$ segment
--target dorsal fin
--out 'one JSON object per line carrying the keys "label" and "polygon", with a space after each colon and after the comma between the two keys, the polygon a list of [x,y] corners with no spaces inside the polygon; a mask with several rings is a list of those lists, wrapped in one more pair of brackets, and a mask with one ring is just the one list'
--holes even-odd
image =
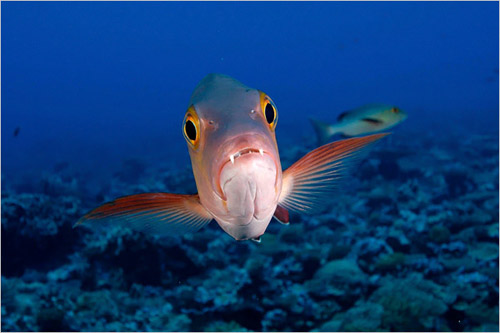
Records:
{"label": "dorsal fin", "polygon": [[343,121],[341,120],[345,118],[345,116],[347,116],[350,111],[345,111],[338,115],[337,120],[338,121]]}

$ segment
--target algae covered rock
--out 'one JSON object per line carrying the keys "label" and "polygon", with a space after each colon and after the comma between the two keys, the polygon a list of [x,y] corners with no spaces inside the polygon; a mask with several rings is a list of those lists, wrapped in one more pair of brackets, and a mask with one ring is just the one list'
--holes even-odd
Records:
{"label": "algae covered rock", "polygon": [[457,298],[450,290],[431,281],[424,279],[421,274],[414,273],[406,278],[387,278],[383,280],[383,285],[372,294],[369,301],[379,304],[383,307],[384,311],[382,318],[382,328],[389,330],[430,330],[434,328],[434,324],[435,318],[443,315],[448,310],[448,306]]}
{"label": "algae covered rock", "polygon": [[37,323],[39,327],[40,331],[62,331],[69,330],[65,322],[65,315],[63,311],[54,307],[49,308],[42,308],[37,314]]}
{"label": "algae covered rock", "polygon": [[225,322],[223,321],[215,321],[207,326],[205,329],[206,332],[249,332],[249,330],[243,327],[236,322],[234,321]]}
{"label": "algae covered rock", "polygon": [[78,243],[81,230],[73,231],[72,226],[79,216],[80,202],[77,198],[63,196],[54,198],[41,194],[8,194],[2,196],[1,240],[2,246],[2,275],[11,276],[19,276],[27,269],[50,270],[66,261],[66,256],[72,253]]}
{"label": "algae covered rock", "polygon": [[486,242],[480,242],[471,246],[469,250],[469,254],[474,258],[481,261],[487,261],[497,259],[499,256],[499,249],[498,244]]}
{"label": "algae covered rock", "polygon": [[282,327],[287,324],[287,314],[284,310],[280,309],[274,309],[272,310],[267,312],[261,322],[263,331],[274,331],[278,329],[276,328]]}
{"label": "algae covered rock", "polygon": [[305,283],[305,286],[311,294],[319,298],[337,297],[343,299],[343,301],[351,303],[356,299],[356,295],[360,294],[368,282],[368,277],[359,267],[355,260],[349,259],[342,259],[338,260],[334,260],[329,262],[322,267],[314,274],[313,278]]}
{"label": "algae covered rock", "polygon": [[359,301],[355,305],[346,312],[337,314],[329,321],[322,325],[319,331],[344,331],[353,332],[374,331],[378,331],[382,322],[382,317],[385,309],[379,304],[368,302]]}
{"label": "algae covered rock", "polygon": [[499,310],[498,305],[492,306],[478,300],[478,301],[473,302],[464,307],[464,310],[466,317],[479,323],[496,323],[498,326]]}
{"label": "algae covered rock", "polygon": [[376,271],[383,272],[387,272],[392,271],[402,266],[405,262],[405,255],[404,253],[396,252],[392,252],[394,253],[385,254],[380,256],[377,261],[376,260],[375,267]]}
{"label": "algae covered rock", "polygon": [[[2,331],[29,331],[52,330],[77,331],[350,331],[498,331],[498,184],[498,154],[492,155],[487,167],[480,161],[467,160],[449,150],[447,158],[436,164],[435,158],[425,157],[425,149],[412,142],[405,142],[404,150],[414,149],[419,161],[412,157],[397,158],[400,169],[398,177],[380,177],[377,164],[354,183],[359,189],[350,188],[335,196],[335,201],[310,215],[291,213],[291,224],[287,227],[272,221],[259,244],[252,242],[235,242],[213,222],[198,232],[167,240],[119,228],[95,229],[89,226],[72,229],[72,225],[81,215],[81,203],[90,206],[121,195],[149,191],[157,192],[196,193],[191,169],[150,165],[142,170],[133,162],[123,167],[121,175],[91,191],[95,196],[73,190],[73,182],[70,178],[50,177],[45,193],[33,193],[36,186],[24,187],[25,194],[12,192],[16,187],[2,185],[2,316]],[[469,179],[464,182],[448,171],[457,161],[471,163],[465,170]],[[297,158],[307,151],[296,145]],[[394,140],[393,145],[402,145],[404,140]],[[428,145],[434,144],[436,137],[431,136]],[[78,179],[78,188],[86,182]],[[2,181],[11,181],[2,175]]]}
{"label": "algae covered rock", "polygon": [[436,243],[444,243],[448,241],[450,237],[450,232],[448,228],[444,226],[440,225],[436,225],[431,228],[429,232],[429,236],[430,240]]}
{"label": "algae covered rock", "polygon": [[361,271],[355,260],[349,259],[343,259],[339,260],[334,260],[329,262],[318,270],[314,276],[314,280],[333,281],[340,283],[347,283],[351,284],[360,283],[364,283],[367,278],[366,274]]}
{"label": "algae covered rock", "polygon": [[238,291],[246,284],[250,283],[250,279],[248,273],[245,269],[240,269],[235,266],[231,266],[222,270],[211,270],[207,277],[196,290],[195,300],[203,304],[212,305],[217,309],[242,303],[244,301],[238,297]]}

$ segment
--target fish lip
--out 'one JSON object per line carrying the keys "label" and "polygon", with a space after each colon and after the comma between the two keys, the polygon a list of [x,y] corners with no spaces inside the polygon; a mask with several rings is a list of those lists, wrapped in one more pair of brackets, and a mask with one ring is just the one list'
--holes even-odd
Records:
{"label": "fish lip", "polygon": [[[247,147],[238,150],[234,153],[229,155],[235,156],[233,161],[242,156],[251,153],[255,153],[263,155],[267,155],[271,157],[275,164],[276,175],[275,176],[275,182],[274,186],[276,187],[278,180],[278,170],[279,166],[276,158],[269,151],[262,149],[257,149],[253,147]],[[230,158],[227,158],[224,163],[222,163],[217,173],[216,188],[213,192],[223,201],[227,201],[227,197],[222,189],[220,181],[222,171],[227,164],[232,162]]]}

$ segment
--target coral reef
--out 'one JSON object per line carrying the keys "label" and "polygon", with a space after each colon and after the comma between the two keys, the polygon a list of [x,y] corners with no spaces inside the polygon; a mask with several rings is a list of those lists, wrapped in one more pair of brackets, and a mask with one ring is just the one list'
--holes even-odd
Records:
{"label": "coral reef", "polygon": [[[438,138],[426,133],[421,140],[396,140],[376,146],[349,180],[350,186],[337,193],[334,201],[313,215],[291,214],[289,227],[272,221],[260,244],[234,241],[213,222],[199,232],[178,237],[160,238],[117,228],[72,227],[79,217],[95,205],[121,195],[152,191],[194,193],[196,189],[190,168],[171,169],[167,165],[151,166],[141,159],[126,159],[108,182],[90,186],[87,178],[65,163],[58,163],[53,171],[31,185],[25,181],[6,179],[2,174],[2,323],[2,331],[416,331],[498,331],[498,236],[498,136],[482,141],[478,150],[474,138],[457,147],[455,137]],[[313,143],[306,142],[282,149],[283,166],[289,165],[308,150]]]}

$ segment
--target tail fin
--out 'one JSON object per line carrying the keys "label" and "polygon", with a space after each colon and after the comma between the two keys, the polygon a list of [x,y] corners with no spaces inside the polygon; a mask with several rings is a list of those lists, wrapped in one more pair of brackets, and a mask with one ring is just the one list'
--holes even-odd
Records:
{"label": "tail fin", "polygon": [[318,120],[313,118],[309,118],[310,121],[316,133],[318,145],[322,145],[327,143],[336,132],[334,131],[333,126],[327,123]]}

